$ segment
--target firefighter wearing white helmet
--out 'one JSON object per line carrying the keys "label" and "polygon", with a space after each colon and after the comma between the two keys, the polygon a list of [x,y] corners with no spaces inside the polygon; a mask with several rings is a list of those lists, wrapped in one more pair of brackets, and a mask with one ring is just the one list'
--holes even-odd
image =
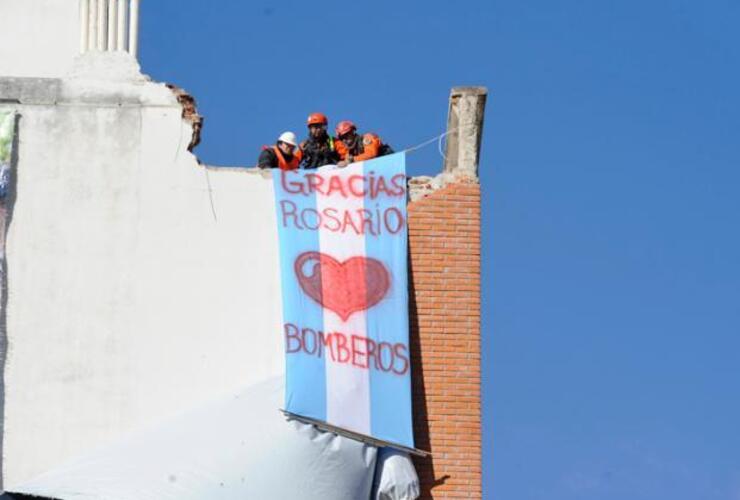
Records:
{"label": "firefighter wearing white helmet", "polygon": [[302,153],[298,147],[298,142],[296,136],[293,132],[286,131],[279,136],[275,145],[271,146],[263,146],[258,161],[258,168],[279,168],[282,170],[293,170],[298,169],[302,157]]}

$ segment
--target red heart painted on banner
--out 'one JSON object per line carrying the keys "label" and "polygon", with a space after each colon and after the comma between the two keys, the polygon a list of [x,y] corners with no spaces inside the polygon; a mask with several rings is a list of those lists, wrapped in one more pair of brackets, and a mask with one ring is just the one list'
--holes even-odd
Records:
{"label": "red heart painted on banner", "polygon": [[[325,308],[335,312],[344,322],[355,312],[365,310],[379,303],[390,289],[390,274],[380,260],[361,256],[355,256],[341,262],[326,254],[318,252],[304,252],[297,257],[294,267],[300,286],[306,294]],[[304,272],[306,264],[314,264],[309,275]]]}

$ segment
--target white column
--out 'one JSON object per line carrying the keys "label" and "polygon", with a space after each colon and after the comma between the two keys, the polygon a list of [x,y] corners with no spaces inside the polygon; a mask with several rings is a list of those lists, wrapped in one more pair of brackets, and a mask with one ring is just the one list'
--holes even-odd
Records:
{"label": "white column", "polygon": [[118,0],[108,0],[107,25],[108,34],[107,41],[107,49],[111,51],[115,50],[117,38],[117,6]]}
{"label": "white column", "polygon": [[117,20],[118,24],[117,29],[117,41],[115,49],[119,51],[124,51],[128,49],[126,41],[127,41],[127,4],[126,0],[117,0]]}
{"label": "white column", "polygon": [[89,34],[88,45],[88,50],[97,50],[98,46],[98,0],[90,0],[89,11],[88,30]]}
{"label": "white column", "polygon": [[129,52],[136,58],[138,54],[138,41],[139,19],[139,0],[130,0],[129,27]]}
{"label": "white column", "polygon": [[97,8],[98,12],[97,24],[98,28],[97,46],[98,50],[102,51],[106,50],[107,44],[107,10],[106,8],[107,0],[97,0],[98,6]]}
{"label": "white column", "polygon": [[89,0],[79,0],[79,11],[80,33],[80,53],[84,53],[88,50],[89,38]]}

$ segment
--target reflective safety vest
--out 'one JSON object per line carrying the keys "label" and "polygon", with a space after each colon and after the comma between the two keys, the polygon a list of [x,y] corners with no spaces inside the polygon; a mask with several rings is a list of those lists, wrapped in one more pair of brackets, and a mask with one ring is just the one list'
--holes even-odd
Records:
{"label": "reflective safety vest", "polygon": [[354,162],[363,161],[375,158],[384,154],[382,141],[375,133],[366,133],[359,137],[351,149],[346,146],[343,141],[336,139],[336,148],[341,160],[347,160],[351,155]]}
{"label": "reflective safety vest", "polygon": [[296,148],[292,158],[290,161],[286,161],[286,160],[281,150],[276,145],[270,147],[264,146],[262,150],[272,149],[276,155],[278,163],[278,167],[282,170],[294,170],[298,169],[302,158],[302,153],[300,149]]}

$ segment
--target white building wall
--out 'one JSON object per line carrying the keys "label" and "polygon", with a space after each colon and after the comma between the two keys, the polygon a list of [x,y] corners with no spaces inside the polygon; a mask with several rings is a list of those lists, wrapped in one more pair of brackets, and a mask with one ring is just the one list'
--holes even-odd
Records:
{"label": "white building wall", "polygon": [[20,113],[16,200],[6,246],[8,277],[7,332],[9,346],[5,370],[5,414],[3,450],[4,485],[15,485],[125,433],[283,371],[277,242],[271,180],[260,172],[239,170],[208,170],[216,216],[212,212],[205,170],[186,149],[192,129],[181,118],[181,108],[165,86],[141,81],[117,84],[80,79],[51,82],[14,107]]}
{"label": "white building wall", "polygon": [[39,77],[59,77],[65,75],[71,67],[73,59],[79,51],[79,41],[80,33],[78,0],[0,0],[0,76]]}

